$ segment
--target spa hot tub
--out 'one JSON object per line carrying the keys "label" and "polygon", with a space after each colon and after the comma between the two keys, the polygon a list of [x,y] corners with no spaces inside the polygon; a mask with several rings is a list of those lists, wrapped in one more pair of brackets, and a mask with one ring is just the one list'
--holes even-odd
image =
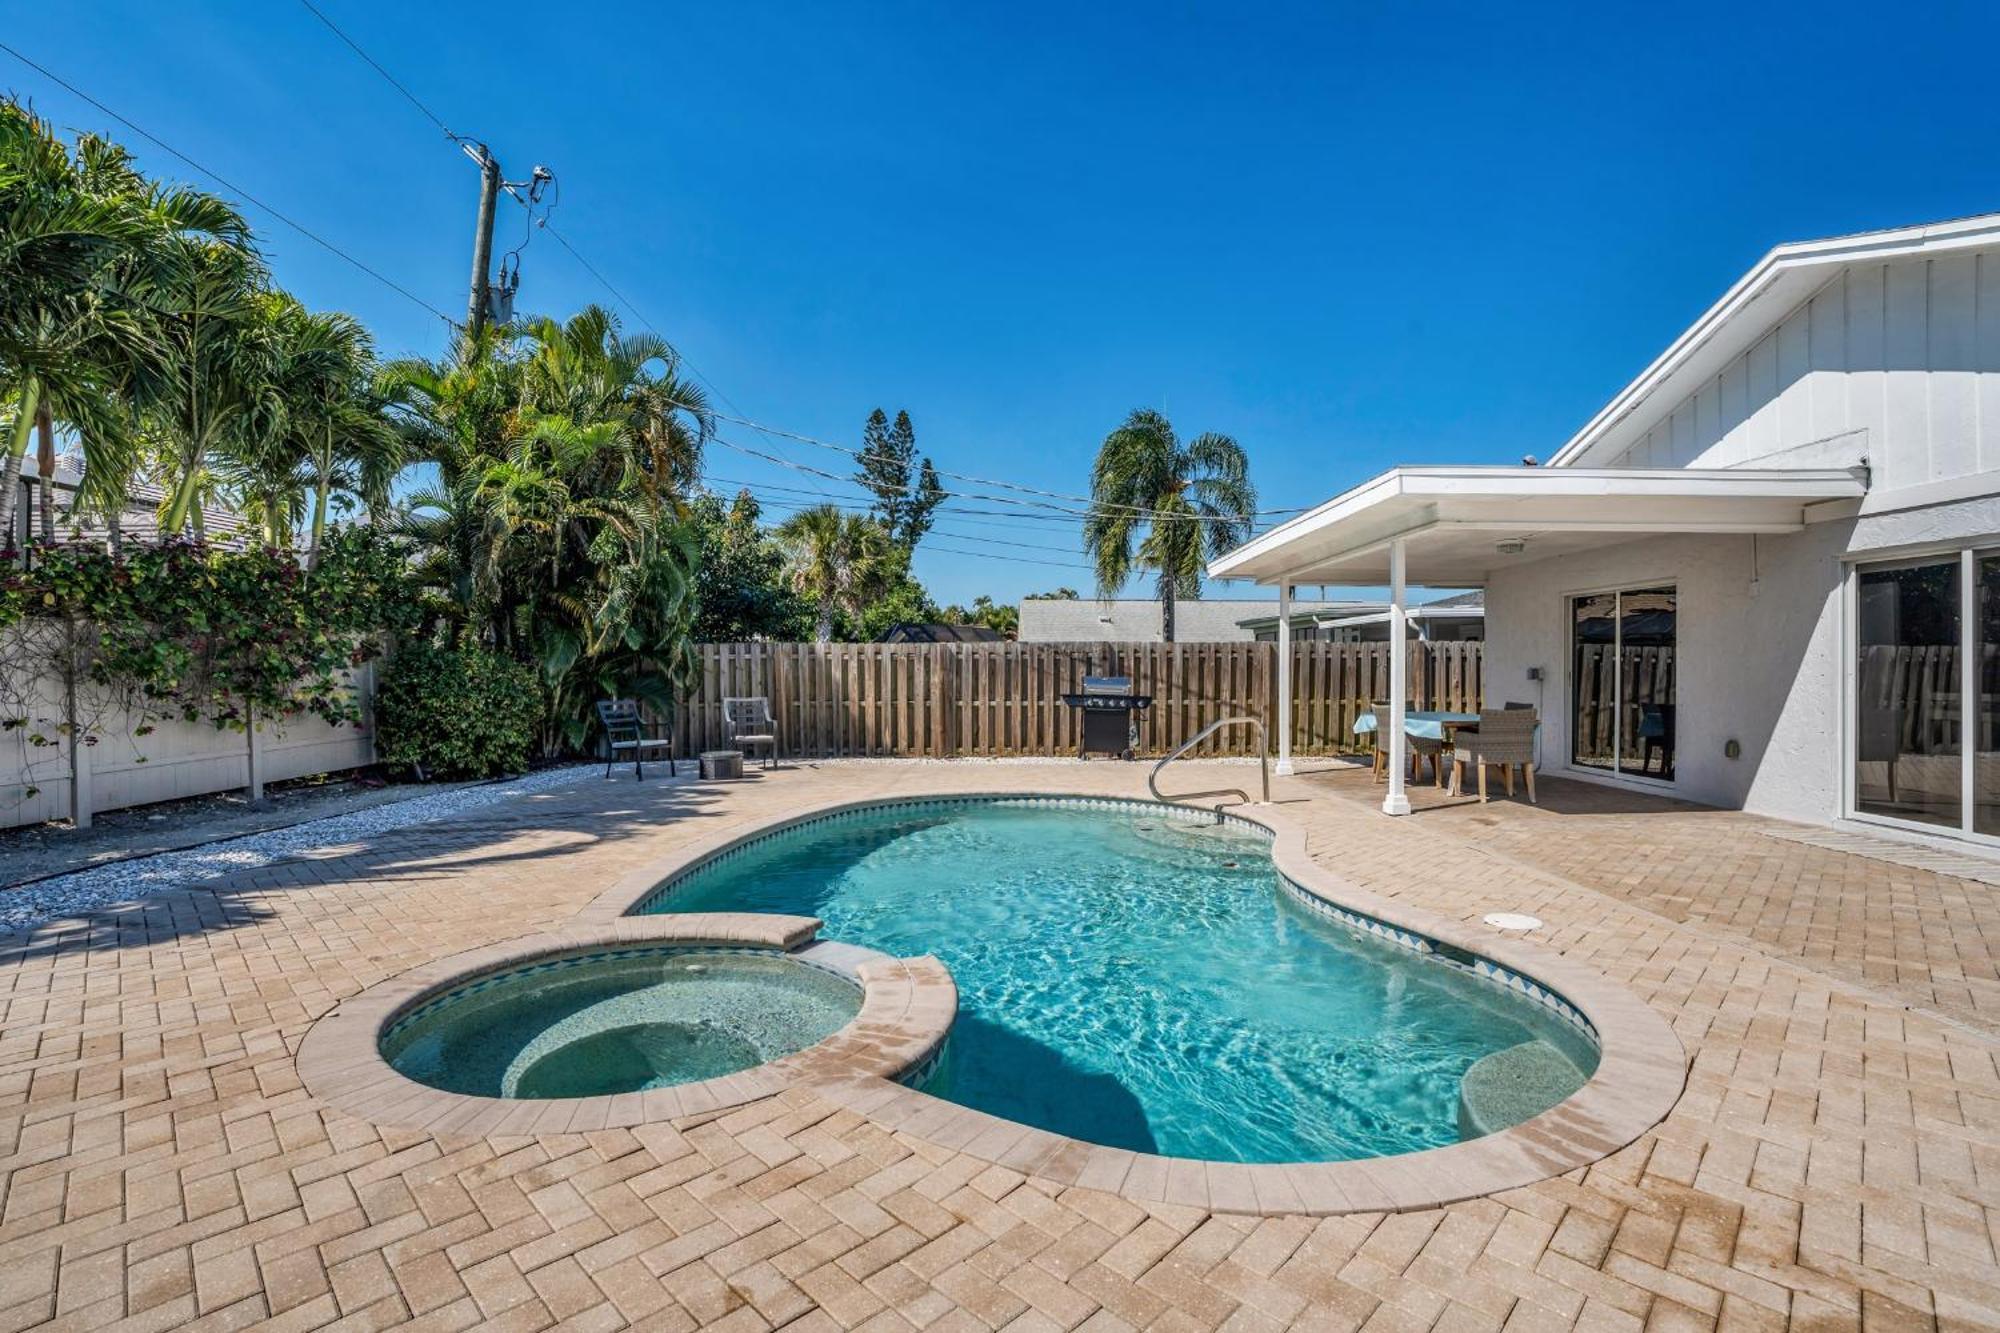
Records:
{"label": "spa hot tub", "polygon": [[682,947],[606,949],[552,958],[472,977],[422,1002],[390,1023],[380,1036],[381,1055],[393,1068],[413,1080],[444,1091],[492,1098],[541,1099],[607,1096],[718,1078],[780,1059],[824,1040],[852,1020],[862,1007],[863,988],[847,977],[779,952]]}

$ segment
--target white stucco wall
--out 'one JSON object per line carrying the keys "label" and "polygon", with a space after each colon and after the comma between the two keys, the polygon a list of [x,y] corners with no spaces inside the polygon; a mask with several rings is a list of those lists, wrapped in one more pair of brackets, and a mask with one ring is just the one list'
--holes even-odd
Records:
{"label": "white stucco wall", "polygon": [[[1795,535],[1757,538],[1757,593],[1751,593],[1752,543],[1748,536],[1685,536],[1635,542],[1576,557],[1535,561],[1495,576],[1488,585],[1486,693],[1494,704],[1512,699],[1537,703],[1543,719],[1542,769],[1559,774],[1569,769],[1569,597],[1582,592],[1673,583],[1678,589],[1676,781],[1646,786],[1694,801],[1818,823],[1836,818],[1840,799],[1839,558],[1850,524],[1821,524]],[[1530,665],[1545,670],[1539,697],[1525,674]],[[1739,741],[1743,753],[1733,761],[1723,753],[1728,739]]]}
{"label": "white stucco wall", "polygon": [[[1678,751],[1674,784],[1643,784],[1693,801],[1807,822],[1825,823],[1842,816],[1843,655],[1842,586],[1850,561],[1902,553],[1913,547],[1963,543],[2000,545],[2000,495],[1812,525],[1801,533],[1756,539],[1757,591],[1751,592],[1752,544],[1748,536],[1686,536],[1644,540],[1573,557],[1534,561],[1494,575],[1487,589],[1486,691],[1491,703],[1518,700],[1538,703],[1544,719],[1542,769],[1559,774],[1569,769],[1569,598],[1576,593],[1674,583],[1678,590]],[[1546,674],[1539,697],[1525,671],[1540,665]],[[1730,738],[1741,743],[1741,757],[1730,761],[1722,751]]]}

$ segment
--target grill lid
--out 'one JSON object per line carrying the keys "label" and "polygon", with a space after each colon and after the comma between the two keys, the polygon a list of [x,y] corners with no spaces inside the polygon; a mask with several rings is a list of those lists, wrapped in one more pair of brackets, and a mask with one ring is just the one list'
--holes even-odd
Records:
{"label": "grill lid", "polygon": [[1082,681],[1082,693],[1089,695],[1129,695],[1131,691],[1132,681],[1130,676],[1085,676]]}

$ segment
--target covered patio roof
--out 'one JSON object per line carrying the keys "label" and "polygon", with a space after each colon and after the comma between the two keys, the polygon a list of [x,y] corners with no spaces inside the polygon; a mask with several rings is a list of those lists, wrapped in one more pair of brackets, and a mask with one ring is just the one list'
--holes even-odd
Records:
{"label": "covered patio roof", "polygon": [[1401,545],[1409,581],[1436,587],[1482,586],[1492,570],[1512,563],[1579,552],[1644,536],[1683,533],[1781,533],[1799,530],[1812,520],[1846,516],[1867,491],[1866,469],[1682,469],[1666,470],[1445,466],[1395,468],[1253,539],[1210,564],[1209,577],[1272,584],[1380,585],[1391,581],[1392,549]]}
{"label": "covered patio roof", "polygon": [[1279,585],[1278,773],[1291,773],[1290,593],[1297,584],[1389,585],[1391,626],[1386,814],[1407,815],[1411,809],[1405,790],[1408,585],[1483,587],[1493,569],[1512,563],[1574,553],[1646,536],[1696,533],[1737,534],[1793,532],[1820,518],[1838,518],[1855,511],[1868,486],[1866,469],[1689,469],[1663,470],[1453,466],[1395,468],[1264,534],[1211,563],[1209,577]]}

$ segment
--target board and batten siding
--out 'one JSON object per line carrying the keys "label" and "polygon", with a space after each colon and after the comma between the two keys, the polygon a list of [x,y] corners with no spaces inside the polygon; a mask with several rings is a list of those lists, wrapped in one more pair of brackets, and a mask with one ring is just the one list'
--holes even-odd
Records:
{"label": "board and batten siding", "polygon": [[1850,265],[1789,314],[1778,326],[1660,417],[1649,432],[1610,464],[1623,467],[1843,466],[1867,459],[1877,494],[2000,469],[2000,253],[1988,252]]}

